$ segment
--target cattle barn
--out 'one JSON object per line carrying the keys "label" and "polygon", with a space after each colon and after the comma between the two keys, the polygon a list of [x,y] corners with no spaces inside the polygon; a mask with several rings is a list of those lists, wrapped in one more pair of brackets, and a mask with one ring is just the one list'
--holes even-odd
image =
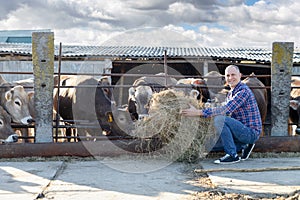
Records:
{"label": "cattle barn", "polygon": [[[224,75],[225,68],[229,65],[232,64],[238,65],[245,78],[253,72],[265,86],[268,92],[268,112],[266,120],[264,123],[264,135],[258,142],[256,150],[263,152],[300,151],[299,136],[290,136],[288,130],[280,135],[272,135],[271,93],[272,73],[272,49],[254,48],[219,48],[197,47],[173,47],[117,46],[83,46],[61,45],[54,45],[54,75],[90,75],[98,79],[103,76],[108,77],[110,83],[114,90],[114,94],[118,94],[114,100],[117,105],[123,105],[127,103],[128,95],[128,89],[136,78],[143,76],[152,75],[163,72],[170,76],[177,78],[201,77],[211,71],[217,71]],[[32,50],[32,44],[14,43],[0,43],[0,72],[3,78],[9,82],[13,82],[34,77]],[[55,146],[52,151],[43,155],[43,144],[30,144],[21,142],[23,144],[11,144],[5,147],[6,152],[10,150],[14,149],[15,154],[2,155],[4,157],[25,156],[20,146],[27,147],[26,153],[31,154],[44,156],[59,155],[72,155],[87,156],[89,153],[83,150],[82,144],[68,143],[61,144],[57,143],[51,144],[64,146],[60,149]],[[293,51],[292,72],[292,76],[300,76],[300,51],[296,46]],[[111,154],[107,148],[101,155]],[[72,153],[67,151],[72,148]],[[26,138],[21,138],[21,140],[26,140]],[[30,145],[36,145],[34,148]]]}

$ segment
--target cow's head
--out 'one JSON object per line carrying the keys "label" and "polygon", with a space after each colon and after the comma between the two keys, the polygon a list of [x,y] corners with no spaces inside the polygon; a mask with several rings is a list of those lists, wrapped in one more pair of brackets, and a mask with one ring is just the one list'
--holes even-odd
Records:
{"label": "cow's head", "polygon": [[130,114],[126,108],[116,108],[112,110],[111,129],[111,134],[109,135],[126,136],[130,135],[133,129],[134,129],[134,125]]}
{"label": "cow's head", "polygon": [[136,119],[140,119],[148,115],[150,99],[151,99],[153,92],[150,86],[138,86],[134,88],[134,87],[129,88],[128,108],[130,113],[132,117],[139,117]]}
{"label": "cow's head", "polygon": [[[182,79],[178,80],[176,86],[176,87],[177,92],[178,90],[184,92],[184,94],[193,97],[196,95],[197,95],[196,97],[197,99],[202,101],[203,102],[207,102],[208,98],[209,100],[210,98],[209,92],[204,79],[200,78],[194,79],[196,78],[185,78],[187,79]],[[197,91],[199,92],[196,92]]]}
{"label": "cow's head", "polygon": [[11,116],[13,122],[25,124],[30,124],[33,120],[29,112],[29,106],[28,108],[29,101],[29,97],[23,86],[18,85],[12,88],[5,92],[5,97],[4,106],[7,111]]}
{"label": "cow's head", "polygon": [[113,104],[115,104],[115,102],[113,96],[113,89],[110,82],[109,78],[106,76],[104,76],[100,78],[99,81],[98,85],[102,88],[103,92],[107,98],[111,101],[112,101]]}
{"label": "cow's head", "polygon": [[127,109],[130,114],[132,120],[135,121],[139,119],[138,112],[137,114],[137,109],[135,97],[132,97],[128,98],[128,107]]}
{"label": "cow's head", "polygon": [[225,77],[217,71],[211,71],[206,74],[205,73],[204,79],[208,88],[210,96],[211,99],[215,99],[218,95],[217,94],[223,89],[226,82],[225,79]]}
{"label": "cow's head", "polygon": [[209,92],[207,85],[204,79],[194,79],[191,84],[192,84],[193,88],[197,90],[198,92],[199,90],[199,93],[197,97],[197,99],[203,101],[201,102],[206,102],[211,98]]}
{"label": "cow's head", "polygon": [[295,124],[297,126],[295,130],[296,135],[297,134],[300,134],[300,116],[299,118],[300,114],[300,103],[299,98],[294,98],[296,99],[291,99],[290,102],[290,110],[289,115],[290,119],[294,125]]}
{"label": "cow's head", "polygon": [[173,90],[176,92],[180,92],[184,94],[185,96],[189,96],[195,99],[200,99],[200,92],[198,90],[194,89],[193,88],[191,84],[186,84],[181,83],[177,84]]}
{"label": "cow's head", "polygon": [[11,126],[11,118],[9,114],[0,106],[0,139],[1,143],[6,143],[17,142],[18,138],[18,136],[13,130]]}

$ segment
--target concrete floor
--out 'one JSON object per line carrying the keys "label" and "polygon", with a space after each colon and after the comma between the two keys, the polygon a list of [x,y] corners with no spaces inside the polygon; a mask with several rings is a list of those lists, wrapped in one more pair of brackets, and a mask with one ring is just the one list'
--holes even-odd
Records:
{"label": "concrete floor", "polygon": [[173,199],[191,199],[193,194],[199,190],[199,187],[192,181],[194,177],[192,172],[194,169],[207,171],[210,179],[218,188],[228,192],[232,192],[248,194],[285,194],[292,193],[300,189],[300,170],[296,170],[300,165],[300,157],[296,158],[250,158],[246,161],[229,165],[217,165],[212,163],[213,159],[208,159],[193,165],[175,162],[171,163],[160,160],[145,159],[141,160],[124,158],[103,158],[98,160],[88,161],[77,160],[65,161],[41,161],[23,162],[19,161],[15,162],[0,162],[0,200],[13,199],[33,200],[39,197],[42,199],[108,199],[153,200],[164,199],[168,200]]}

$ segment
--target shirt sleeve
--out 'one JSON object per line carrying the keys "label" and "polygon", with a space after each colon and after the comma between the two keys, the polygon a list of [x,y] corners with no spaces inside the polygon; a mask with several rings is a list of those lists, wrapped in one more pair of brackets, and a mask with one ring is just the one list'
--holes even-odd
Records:
{"label": "shirt sleeve", "polygon": [[249,94],[246,89],[243,89],[237,92],[231,97],[230,96],[226,98],[226,104],[223,106],[210,108],[206,108],[202,110],[204,119],[205,118],[212,117],[218,115],[230,115],[239,108],[243,106],[244,102],[249,98]]}

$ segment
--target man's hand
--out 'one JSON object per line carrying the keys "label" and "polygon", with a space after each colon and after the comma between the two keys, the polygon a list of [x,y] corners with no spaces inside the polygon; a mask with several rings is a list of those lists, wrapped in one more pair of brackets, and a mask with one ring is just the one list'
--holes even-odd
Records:
{"label": "man's hand", "polygon": [[193,106],[189,104],[190,108],[181,110],[181,114],[184,116],[190,117],[201,116],[203,115],[202,110],[199,110],[197,109]]}

